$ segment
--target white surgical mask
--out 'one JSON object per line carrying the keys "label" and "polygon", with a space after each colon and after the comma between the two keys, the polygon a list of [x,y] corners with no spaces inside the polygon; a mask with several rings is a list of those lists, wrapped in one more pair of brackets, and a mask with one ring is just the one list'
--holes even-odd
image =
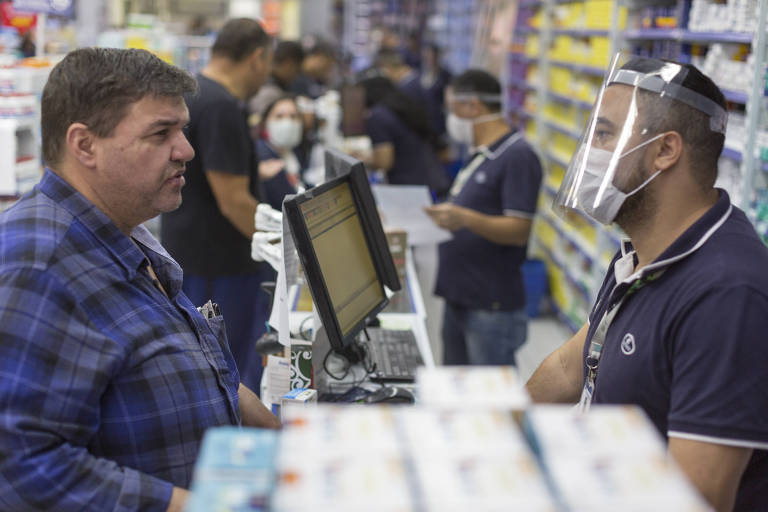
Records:
{"label": "white surgical mask", "polygon": [[457,142],[471,146],[474,146],[474,125],[478,123],[497,119],[503,116],[499,113],[495,113],[482,116],[475,118],[462,118],[451,112],[446,119],[446,127],[448,135]]}
{"label": "white surgical mask", "polygon": [[287,118],[267,120],[266,129],[269,140],[274,146],[281,148],[291,149],[295,147],[300,143],[302,136],[302,126],[299,120]]}
{"label": "white surgical mask", "polygon": [[[607,173],[614,152],[592,147],[589,151],[581,183],[577,192],[579,206],[588,215],[602,224],[609,225],[614,221],[621,207],[627,198],[639,192],[661,173],[661,169],[657,171],[640,185],[631,191],[626,193],[618,189],[612,182],[607,184],[600,202],[595,206],[595,200]],[[620,159],[664,135],[660,134],[655,137],[638,145],[619,156]]]}

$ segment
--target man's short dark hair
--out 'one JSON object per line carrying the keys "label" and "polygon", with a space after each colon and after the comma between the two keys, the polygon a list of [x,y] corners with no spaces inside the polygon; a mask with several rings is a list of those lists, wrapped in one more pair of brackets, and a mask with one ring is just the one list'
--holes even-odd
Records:
{"label": "man's short dark hair", "polygon": [[276,47],[273,56],[273,64],[279,64],[285,62],[290,62],[298,64],[301,64],[304,58],[304,52],[300,43],[296,41],[280,41]]}
{"label": "man's short dark hair", "polygon": [[334,46],[324,41],[317,40],[307,51],[306,51],[305,57],[315,56],[319,56],[328,58],[330,60],[337,60],[338,54]]}
{"label": "man's short dark hair", "polygon": [[398,50],[389,48],[382,48],[377,53],[375,60],[375,67],[399,67],[405,64],[402,54]]}
{"label": "man's short dark hair", "polygon": [[148,51],[134,49],[82,48],[71,52],[54,67],[43,90],[41,112],[42,151],[45,162],[52,166],[60,163],[67,131],[72,123],[84,123],[91,132],[100,137],[108,137],[126,114],[128,107],[146,96],[161,97],[182,97],[197,90],[196,80],[186,71],[166,63]]}
{"label": "man's short dark hair", "polygon": [[259,48],[266,48],[272,43],[272,39],[265,31],[259,22],[253,19],[247,18],[236,18],[227,21],[218,33],[216,40],[211,49],[212,55],[227,58],[234,62],[239,62],[250,55]]}
{"label": "man's short dark hair", "polygon": [[[717,178],[719,158],[724,146],[725,136],[721,133],[712,131],[710,127],[710,117],[703,112],[677,100],[640,89],[641,114],[644,118],[645,124],[660,133],[671,131],[678,132],[687,148],[693,174],[705,191],[712,188]],[[684,68],[685,73],[680,73],[681,80],[673,79],[674,82],[711,100],[727,111],[727,103],[723,94],[713,81],[694,66],[689,64],[673,63]],[[658,71],[660,60],[637,57],[627,62],[621,68],[646,73]]]}
{"label": "man's short dark hair", "polygon": [[[501,109],[501,86],[498,80],[491,74],[483,70],[477,69],[470,69],[451,79],[450,86],[455,94],[476,94],[486,96],[485,98],[479,98],[479,101],[486,106],[490,112],[499,112]],[[489,100],[487,96],[498,96],[498,101]]]}

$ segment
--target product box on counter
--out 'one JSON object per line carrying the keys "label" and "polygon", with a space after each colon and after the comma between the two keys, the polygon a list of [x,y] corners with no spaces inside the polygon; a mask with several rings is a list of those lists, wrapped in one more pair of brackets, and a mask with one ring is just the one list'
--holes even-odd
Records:
{"label": "product box on counter", "polygon": [[420,367],[417,373],[416,381],[420,402],[428,407],[471,409],[500,409],[521,411],[530,404],[530,398],[520,380],[516,369],[511,366],[440,366],[432,368]]}

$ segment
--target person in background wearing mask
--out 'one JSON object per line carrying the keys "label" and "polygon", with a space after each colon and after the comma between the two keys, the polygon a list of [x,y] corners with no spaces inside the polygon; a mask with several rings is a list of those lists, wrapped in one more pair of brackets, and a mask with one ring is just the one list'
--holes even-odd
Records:
{"label": "person in background wearing mask", "polygon": [[284,96],[274,101],[263,113],[263,120],[259,128],[260,134],[257,143],[257,149],[260,159],[260,174],[264,179],[262,183],[264,188],[264,200],[276,210],[282,210],[282,202],[285,195],[303,191],[304,187],[302,180],[302,176],[307,164],[301,157],[297,150],[302,140],[303,127],[300,113],[296,101],[293,96]]}
{"label": "person in background wearing mask", "polygon": [[365,92],[365,105],[368,110],[365,121],[366,131],[373,143],[373,157],[366,162],[370,167],[384,171],[389,184],[427,185],[440,198],[447,192],[449,181],[436,156],[437,139],[428,122],[426,113],[421,105],[415,103],[385,77],[375,74],[361,80],[360,84]]}
{"label": "person in background wearing mask", "polygon": [[449,201],[427,208],[427,212],[438,226],[453,232],[453,238],[439,246],[439,263],[435,293],[446,300],[442,332],[444,353],[443,362],[447,365],[515,365],[515,353],[527,338],[527,318],[521,268],[526,256],[528,241],[542,178],[542,169],[536,154],[520,133],[510,129],[501,113],[501,88],[497,79],[485,71],[468,70],[452,80],[446,92],[446,103],[450,111],[447,122],[448,135],[473,149],[469,162],[458,174],[451,188]]}
{"label": "person in background wearing mask", "polygon": [[259,195],[258,162],[247,122],[246,101],[256,93],[269,76],[271,65],[271,39],[256,20],[244,18],[229,20],[219,32],[211,51],[211,60],[198,77],[199,94],[185,97],[191,118],[186,132],[196,157],[189,163],[181,207],[161,217],[161,234],[163,243],[185,272],[183,288],[194,304],[203,304],[210,299],[218,303],[224,316],[231,349],[244,383],[253,390],[259,390],[262,371],[261,359],[254,349],[255,341],[263,334],[268,316],[269,297],[259,289],[261,282],[269,277],[269,265],[251,260],[251,238],[255,230],[255,213]]}
{"label": "person in background wearing mask", "polygon": [[593,404],[634,404],[643,408],[667,443],[670,455],[717,512],[768,510],[768,395],[764,381],[768,367],[768,251],[743,211],[732,205],[726,191],[714,187],[727,121],[727,103],[719,88],[693,65],[637,57],[612,68],[601,91],[582,144],[570,164],[555,202],[559,210],[580,209],[603,224],[617,223],[628,235],[611,263],[588,320],[577,334],[544,360],[526,385],[534,401],[578,403],[583,411]]}
{"label": "person in background wearing mask", "polygon": [[260,88],[258,92],[249,102],[249,109],[253,117],[250,124],[255,125],[261,123],[261,116],[265,109],[277,99],[288,93],[292,85],[299,75],[304,57],[304,53],[300,43],[293,41],[280,41],[274,51],[271,75],[265,84]]}

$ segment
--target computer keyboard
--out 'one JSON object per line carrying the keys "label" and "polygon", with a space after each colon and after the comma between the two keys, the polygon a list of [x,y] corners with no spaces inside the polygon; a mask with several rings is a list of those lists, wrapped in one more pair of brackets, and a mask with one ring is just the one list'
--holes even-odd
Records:
{"label": "computer keyboard", "polygon": [[370,359],[375,365],[375,370],[370,379],[376,381],[392,381],[411,382],[415,381],[416,368],[424,364],[414,334],[411,330],[397,330],[374,328],[368,328],[367,332],[370,339],[367,345]]}

